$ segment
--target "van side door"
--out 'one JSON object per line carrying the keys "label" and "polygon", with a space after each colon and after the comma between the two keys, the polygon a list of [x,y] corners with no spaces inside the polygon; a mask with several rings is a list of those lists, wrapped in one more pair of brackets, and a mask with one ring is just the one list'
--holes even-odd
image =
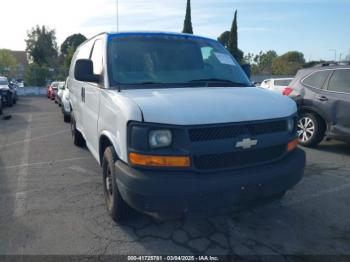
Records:
{"label": "van side door", "polygon": [[88,147],[93,155],[98,159],[98,143],[99,139],[98,134],[98,124],[100,108],[100,95],[101,91],[104,87],[104,75],[103,64],[104,44],[104,40],[101,38],[97,38],[94,42],[91,54],[90,59],[93,63],[94,74],[99,75],[101,80],[100,83],[85,83],[83,92],[84,94],[84,103],[83,118],[86,141]]}
{"label": "van side door", "polygon": [[84,96],[83,91],[85,83],[80,81],[76,80],[74,76],[75,64],[77,60],[82,59],[89,59],[93,43],[92,41],[88,41],[81,46],[76,52],[72,60],[69,76],[69,83],[68,81],[72,111],[74,115],[75,120],[77,129],[82,133],[85,138],[85,132],[83,122],[83,115],[82,113],[85,109]]}

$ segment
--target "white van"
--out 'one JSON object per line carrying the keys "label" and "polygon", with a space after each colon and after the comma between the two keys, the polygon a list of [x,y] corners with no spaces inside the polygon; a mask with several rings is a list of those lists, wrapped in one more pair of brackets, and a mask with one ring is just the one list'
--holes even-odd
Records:
{"label": "white van", "polygon": [[305,163],[305,153],[297,147],[298,140],[296,134],[297,106],[291,99],[254,87],[239,65],[223,46],[214,40],[191,35],[166,33],[102,33],[83,43],[77,50],[73,58],[67,83],[70,92],[72,133],[75,145],[80,146],[86,145],[102,168],[104,193],[108,210],[116,221],[126,219],[130,207],[146,214],[163,217],[173,217],[193,211],[228,209],[241,204],[258,200],[279,198],[302,179]]}

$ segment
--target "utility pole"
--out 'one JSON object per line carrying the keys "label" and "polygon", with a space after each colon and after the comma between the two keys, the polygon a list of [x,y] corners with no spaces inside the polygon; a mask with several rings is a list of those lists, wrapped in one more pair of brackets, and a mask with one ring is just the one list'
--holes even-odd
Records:
{"label": "utility pole", "polygon": [[328,50],[334,52],[335,61],[334,62],[338,61],[337,60],[337,50],[335,49],[330,49]]}

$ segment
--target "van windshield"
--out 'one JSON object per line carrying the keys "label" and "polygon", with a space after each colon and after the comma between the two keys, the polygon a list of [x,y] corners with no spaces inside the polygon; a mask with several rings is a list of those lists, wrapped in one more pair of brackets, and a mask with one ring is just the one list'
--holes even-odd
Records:
{"label": "van windshield", "polygon": [[108,47],[108,64],[110,85],[125,88],[145,88],[145,86],[153,85],[164,86],[168,87],[172,84],[176,86],[180,85],[184,87],[189,86],[201,86],[210,84],[214,86],[250,86],[251,84],[247,76],[239,65],[223,46],[214,40],[173,36],[153,36],[149,37],[141,36],[131,36],[127,37],[117,37],[110,39]]}

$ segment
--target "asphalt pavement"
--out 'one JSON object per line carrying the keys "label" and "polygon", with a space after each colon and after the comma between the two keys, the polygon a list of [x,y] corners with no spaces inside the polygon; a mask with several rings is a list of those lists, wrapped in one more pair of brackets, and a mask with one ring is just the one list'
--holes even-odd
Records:
{"label": "asphalt pavement", "polygon": [[123,224],[116,224],[109,216],[105,208],[100,167],[88,150],[75,147],[72,142],[69,125],[64,123],[62,113],[56,104],[44,97],[26,97],[19,100],[16,106],[4,110],[13,116],[9,121],[0,120],[0,255],[110,255],[117,254],[140,255],[188,255],[192,254],[223,255],[288,255],[350,255],[350,145],[335,141],[324,142],[315,149],[307,149],[307,166],[304,179],[281,200],[270,204],[224,215],[191,217],[170,221],[158,221],[144,215],[136,214],[130,221]]}

